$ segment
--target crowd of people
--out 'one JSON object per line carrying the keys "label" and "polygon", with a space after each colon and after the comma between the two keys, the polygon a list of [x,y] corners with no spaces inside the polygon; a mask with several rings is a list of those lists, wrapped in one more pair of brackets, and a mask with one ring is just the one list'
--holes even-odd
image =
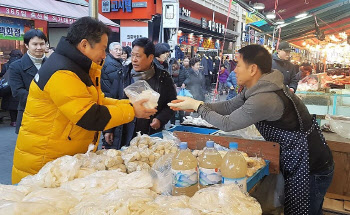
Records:
{"label": "crowd of people", "polygon": [[[155,90],[161,94],[157,115],[147,120],[134,120],[129,123],[104,131],[103,148],[120,148],[128,143],[138,130],[148,134],[152,134],[162,130],[169,120],[173,125],[177,119],[181,122],[186,113],[179,111],[174,113],[165,105],[178,95],[185,95],[201,101],[207,101],[211,94],[226,95],[226,101],[233,98],[243,89],[237,83],[235,72],[237,61],[227,56],[209,56],[197,54],[193,57],[185,56],[181,59],[171,58],[172,51],[167,43],[160,43],[154,44],[144,38],[135,40],[132,47],[127,46],[123,47],[120,42],[111,42],[106,50],[104,63],[101,69],[101,78],[100,83],[102,91],[106,97],[117,99],[127,99],[123,89],[137,80],[146,80]],[[28,51],[23,55],[20,50],[13,50],[10,54],[10,59],[2,68],[0,75],[3,79],[1,83],[8,82],[8,86],[0,88],[0,95],[2,99],[2,109],[10,112],[11,126],[15,126],[18,134],[27,100],[30,84],[40,68],[56,49],[50,46],[44,33],[36,28],[24,33],[24,43]],[[284,83],[291,91],[295,92],[299,81],[312,73],[312,68],[307,65],[302,65],[299,70],[289,61],[291,48],[287,42],[281,42],[277,50],[272,56],[272,69],[278,70],[283,73]],[[142,51],[134,48],[142,46]]]}
{"label": "crowd of people", "polygon": [[[122,47],[119,42],[108,43],[109,28],[101,22],[89,17],[84,17],[79,19],[70,26],[66,37],[62,37],[55,51],[48,58],[45,54],[48,48],[46,36],[39,30],[30,30],[24,34],[24,43],[28,50],[22,57],[19,51],[11,52],[11,61],[4,67],[3,76],[8,76],[8,83],[13,101],[19,103],[7,108],[12,111],[17,107],[16,131],[18,136],[14,154],[11,183],[15,184],[28,175],[36,174],[46,163],[64,155],[72,155],[86,152],[91,142],[97,148],[102,130],[103,137],[103,148],[120,148],[128,144],[137,132],[150,135],[161,131],[168,122],[173,119],[176,111],[184,115],[184,111],[194,111],[209,123],[224,131],[234,131],[254,124],[266,141],[278,142],[281,146],[280,164],[285,183],[285,214],[321,214],[323,198],[331,182],[334,169],[333,157],[316,121],[296,94],[298,79],[308,74],[309,68],[305,66],[300,74],[288,60],[291,49],[287,42],[280,43],[277,52],[272,55],[261,45],[248,45],[238,51],[237,62],[226,57],[225,60],[204,55],[191,58],[185,56],[181,63],[175,59],[170,59],[170,46],[164,43],[155,44],[147,38],[138,38],[132,42],[132,47]],[[148,99],[131,102],[124,93],[124,88],[139,80],[145,81],[160,95],[157,108],[148,109],[143,105]],[[205,94],[210,93],[212,83],[218,83],[218,93],[223,94],[228,91],[228,100],[214,103],[205,102]]]}

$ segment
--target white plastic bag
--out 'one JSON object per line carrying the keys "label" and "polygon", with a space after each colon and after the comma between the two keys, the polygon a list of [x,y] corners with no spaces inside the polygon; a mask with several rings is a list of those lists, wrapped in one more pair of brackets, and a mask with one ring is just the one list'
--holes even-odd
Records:
{"label": "white plastic bag", "polygon": [[350,139],[350,117],[338,116],[326,115],[326,120],[329,120],[331,130],[335,132],[341,136],[345,138],[346,138]]}
{"label": "white plastic bag", "polygon": [[202,189],[196,192],[194,196],[190,198],[189,204],[192,209],[196,209],[205,214],[214,214],[237,215],[262,215],[262,210],[260,204],[252,197],[248,193],[244,193],[240,190],[238,186],[234,184],[228,185],[217,185]]}
{"label": "white plastic bag", "polygon": [[148,101],[143,104],[145,108],[152,109],[158,106],[158,99],[159,101],[160,94],[153,90],[149,84],[145,81],[144,80],[140,80],[130,85],[124,89],[125,94],[126,94],[131,102],[132,103],[144,99],[148,99]]}

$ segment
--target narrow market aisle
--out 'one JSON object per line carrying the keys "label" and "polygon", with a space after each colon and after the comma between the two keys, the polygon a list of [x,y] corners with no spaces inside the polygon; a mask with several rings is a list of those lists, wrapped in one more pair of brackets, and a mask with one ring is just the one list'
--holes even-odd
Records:
{"label": "narrow market aisle", "polygon": [[8,122],[6,121],[2,124],[0,124],[0,146],[1,144],[0,151],[0,184],[11,184],[11,175],[13,160],[13,154],[16,142],[17,136],[17,134],[15,134],[15,129],[14,127],[10,127]]}

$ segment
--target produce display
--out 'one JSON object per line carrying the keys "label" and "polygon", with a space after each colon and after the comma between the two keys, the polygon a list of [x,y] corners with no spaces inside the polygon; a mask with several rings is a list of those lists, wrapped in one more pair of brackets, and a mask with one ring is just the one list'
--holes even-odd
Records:
{"label": "produce display", "polygon": [[135,171],[139,171],[144,169],[147,170],[151,168],[156,160],[158,160],[162,156],[166,154],[173,153],[177,153],[177,147],[174,141],[170,140],[165,140],[160,138],[154,137],[150,137],[147,135],[142,135],[138,134],[130,143],[130,146],[122,152],[122,157],[126,166],[127,172],[130,173]]}
{"label": "produce display", "polygon": [[89,151],[84,154],[77,154],[73,156],[66,155],[48,163],[35,175],[23,178],[17,186],[7,185],[0,185],[0,214],[42,214],[59,215],[63,214],[80,215],[110,214],[127,215],[175,215],[230,214],[263,214],[258,202],[248,194],[240,191],[237,185],[216,185],[199,190],[193,197],[161,195],[161,187],[164,182],[168,183],[168,178],[156,177],[158,173],[168,167],[173,155],[178,149],[174,140],[156,138],[138,134],[131,142],[129,147],[120,151],[112,149],[96,151],[96,153]]}

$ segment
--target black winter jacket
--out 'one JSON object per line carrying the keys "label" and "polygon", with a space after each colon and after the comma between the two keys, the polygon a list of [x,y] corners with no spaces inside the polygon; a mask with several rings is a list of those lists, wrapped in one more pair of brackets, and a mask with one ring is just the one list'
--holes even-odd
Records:
{"label": "black winter jacket", "polygon": [[[2,97],[1,108],[1,109],[6,110],[17,110],[19,102],[18,99],[12,96],[11,90],[10,88],[8,89],[2,89],[4,90],[0,93],[0,97]],[[6,74],[8,71],[11,63],[21,58],[22,57],[10,57],[9,61],[3,65],[0,75],[0,77],[1,77],[6,79],[5,75],[6,77],[7,75],[7,82],[8,80],[9,74],[10,73]]]}
{"label": "black winter jacket", "polygon": [[274,53],[272,56],[272,69],[275,69],[280,71],[284,76],[284,84],[288,86],[289,88],[293,88],[295,92],[296,90],[298,85],[298,81],[296,77],[296,75],[298,72],[295,66],[290,62],[285,60],[281,60],[277,55],[277,53]]}
{"label": "black winter jacket", "polygon": [[112,85],[115,80],[122,76],[123,70],[122,59],[118,59],[114,58],[111,54],[108,53],[104,64],[101,71],[101,89],[104,93],[106,97],[112,97],[110,94],[110,89]]}
{"label": "black winter jacket", "polygon": [[[9,80],[9,85],[10,85],[13,97],[19,100],[18,111],[17,121],[16,126],[16,133],[18,133],[21,123],[23,115],[23,112],[25,108],[28,95],[29,91],[29,87],[35,75],[37,74],[38,70],[26,52],[21,59],[17,60],[10,65],[8,73],[10,71]],[[43,63],[44,64],[47,58],[44,58]]]}
{"label": "black winter jacket", "polygon": [[[120,148],[125,145],[129,144],[131,139],[136,135],[136,132],[141,131],[142,134],[146,134],[150,135],[159,132],[163,130],[166,123],[173,117],[174,113],[168,106],[167,104],[173,100],[175,100],[177,95],[174,83],[168,72],[154,64],[155,71],[155,75],[151,79],[147,80],[148,84],[157,92],[160,93],[160,96],[157,109],[158,111],[155,116],[152,116],[151,119],[137,119],[127,124],[112,129],[104,132],[114,133],[114,139],[112,148]],[[123,75],[114,81],[111,88],[110,94],[112,98],[116,98],[121,99],[126,98],[124,91],[123,91],[125,87],[133,83],[134,81],[131,76],[132,64],[124,67]],[[152,129],[150,125],[154,117],[161,121],[161,127],[157,130]]]}
{"label": "black winter jacket", "polygon": [[[146,81],[152,88],[154,90],[160,94],[160,96],[157,109],[158,111],[155,116],[150,119],[137,119],[136,124],[135,131],[141,131],[141,133],[150,135],[162,131],[166,123],[173,117],[174,113],[167,104],[176,99],[177,95],[173,80],[167,71],[160,68],[155,65],[155,75],[150,79]],[[150,123],[152,122],[153,118],[157,118],[161,123],[160,129],[155,130],[150,127]]]}
{"label": "black winter jacket", "polygon": [[189,68],[182,67],[179,71],[179,75],[176,77],[173,76],[174,83],[175,83],[177,87],[181,87],[181,86],[188,77],[189,75]]}

